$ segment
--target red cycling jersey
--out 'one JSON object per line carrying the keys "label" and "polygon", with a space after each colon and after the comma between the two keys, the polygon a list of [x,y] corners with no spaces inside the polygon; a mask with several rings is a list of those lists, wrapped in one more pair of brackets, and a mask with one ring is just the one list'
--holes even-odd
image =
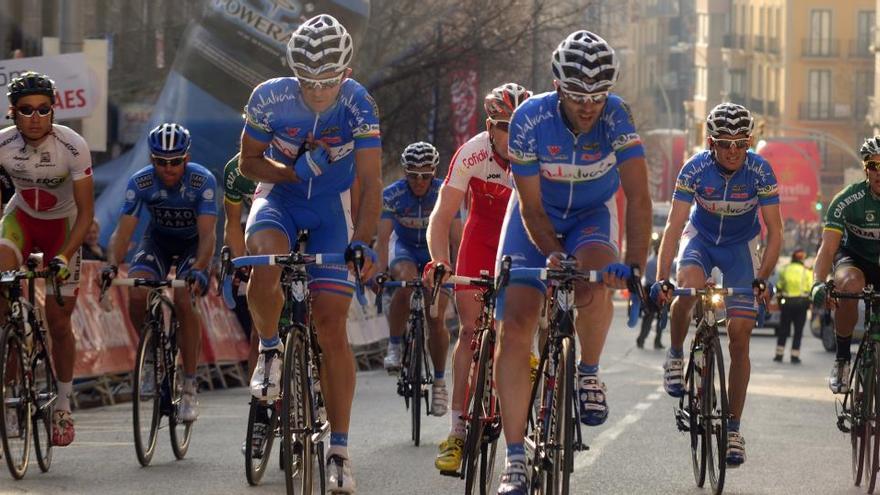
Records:
{"label": "red cycling jersey", "polygon": [[[444,185],[470,193],[469,211],[463,233],[457,261],[456,274],[461,276],[478,277],[481,270],[488,270],[491,275],[494,271],[495,259],[502,225],[511,191],[511,179],[509,175],[509,163],[498,155],[492,148],[488,132],[484,131],[475,136],[461,146],[452,159]],[[456,286],[456,290],[470,288],[466,286]]]}

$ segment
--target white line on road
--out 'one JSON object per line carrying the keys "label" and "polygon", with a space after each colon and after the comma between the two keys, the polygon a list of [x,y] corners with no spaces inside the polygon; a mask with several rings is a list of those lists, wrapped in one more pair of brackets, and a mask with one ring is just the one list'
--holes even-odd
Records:
{"label": "white line on road", "polygon": [[657,392],[648,395],[645,400],[636,404],[631,411],[612,426],[601,433],[589,444],[589,450],[581,453],[575,458],[574,467],[575,471],[579,471],[589,467],[598,459],[605,447],[615,440],[631,425],[639,421],[646,410],[650,408],[660,396],[661,387]]}

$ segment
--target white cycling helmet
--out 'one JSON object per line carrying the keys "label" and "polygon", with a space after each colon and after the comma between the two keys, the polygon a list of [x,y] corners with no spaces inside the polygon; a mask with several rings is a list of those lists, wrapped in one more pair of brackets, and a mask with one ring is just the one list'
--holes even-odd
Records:
{"label": "white cycling helmet", "polygon": [[580,30],[572,33],[558,45],[552,56],[552,67],[554,78],[562,84],[565,89],[589,93],[593,93],[610,90],[616,82],[618,76],[619,62],[615,52],[603,38],[591,32],[584,30]]}
{"label": "white cycling helmet", "polygon": [[343,25],[332,16],[325,14],[321,14],[305,21],[292,34],[287,46],[287,56],[288,64],[296,75],[307,76],[315,76],[326,72],[340,73],[348,67],[352,59],[353,45],[351,37]]}
{"label": "white cycling helmet", "polygon": [[487,117],[495,121],[502,121],[509,122],[515,109],[527,99],[532,96],[532,92],[520,85],[515,83],[506,83],[495,88],[488,94],[484,97],[484,107]]}
{"label": "white cycling helmet", "polygon": [[750,111],[743,106],[735,103],[726,102],[718,105],[712,109],[707,117],[706,124],[707,132],[708,136],[715,138],[721,135],[738,135],[740,134],[751,135],[754,127],[754,119]]}
{"label": "white cycling helmet", "polygon": [[874,136],[874,137],[866,139],[859,151],[863,161],[868,160],[871,156],[876,155],[880,155],[880,136]]}
{"label": "white cycling helmet", "polygon": [[404,169],[425,167],[429,166],[435,169],[439,164],[440,157],[438,150],[430,143],[420,141],[407,145],[401,155],[401,165]]}

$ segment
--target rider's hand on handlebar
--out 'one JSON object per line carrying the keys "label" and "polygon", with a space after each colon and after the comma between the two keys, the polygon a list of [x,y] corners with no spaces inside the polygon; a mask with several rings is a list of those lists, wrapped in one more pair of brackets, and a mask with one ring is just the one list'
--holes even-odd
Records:
{"label": "rider's hand on handlebar", "polygon": [[193,297],[203,296],[208,292],[209,283],[208,272],[205,270],[201,270],[191,269],[187,275],[186,279],[190,292]]}
{"label": "rider's hand on handlebar", "polygon": [[115,265],[107,265],[101,269],[101,281],[111,281],[117,277],[118,273],[118,267]]}
{"label": "rider's hand on handlebar", "polygon": [[673,284],[667,280],[665,281],[656,281],[651,287],[649,297],[659,306],[664,306],[672,299],[672,291],[676,288]]}
{"label": "rider's hand on handlebar", "polygon": [[56,279],[60,282],[66,281],[71,275],[67,258],[61,254],[57,254],[48,264],[49,269],[56,274]]}
{"label": "rider's hand on handlebar", "polygon": [[357,252],[362,253],[360,257],[362,264],[359,269],[360,273],[361,281],[365,281],[370,279],[376,270],[378,257],[375,251],[362,241],[355,240],[350,243],[345,252],[345,258],[350,271],[355,275],[355,261]]}
{"label": "rider's hand on handlebar", "polygon": [[616,289],[628,289],[628,282],[632,274],[631,268],[625,264],[619,263],[611,263],[603,271],[602,275],[604,284],[609,288]]}
{"label": "rider's hand on handlebar", "polygon": [[575,259],[574,257],[566,253],[558,251],[554,251],[549,254],[546,259],[546,267],[548,268],[557,269],[561,268],[563,261],[570,261]]}
{"label": "rider's hand on handlebar", "polygon": [[759,302],[765,305],[769,304],[772,295],[772,291],[770,286],[767,281],[761,278],[755,278],[752,283],[752,286],[755,297],[759,300]]}
{"label": "rider's hand on handlebar", "polygon": [[442,260],[436,261],[432,260],[426,264],[423,270],[422,279],[428,288],[434,288],[435,274],[438,270],[441,270],[443,274],[442,279],[440,282],[442,284],[453,274],[451,265],[448,261]]}

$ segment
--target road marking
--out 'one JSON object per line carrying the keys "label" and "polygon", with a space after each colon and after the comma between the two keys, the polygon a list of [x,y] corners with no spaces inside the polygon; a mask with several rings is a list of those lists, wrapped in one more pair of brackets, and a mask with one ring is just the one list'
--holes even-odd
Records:
{"label": "road marking", "polygon": [[640,402],[633,406],[632,410],[613,425],[601,433],[591,442],[589,442],[589,450],[576,456],[574,463],[574,468],[576,472],[587,468],[593,464],[601,455],[604,449],[615,440],[631,425],[639,421],[644,414],[661,396],[659,392],[663,389],[660,387],[657,392],[652,393],[645,397],[644,401]]}
{"label": "road marking", "polygon": [[77,447],[130,447],[134,445],[133,442],[111,442],[89,441],[76,441],[64,448]]}

